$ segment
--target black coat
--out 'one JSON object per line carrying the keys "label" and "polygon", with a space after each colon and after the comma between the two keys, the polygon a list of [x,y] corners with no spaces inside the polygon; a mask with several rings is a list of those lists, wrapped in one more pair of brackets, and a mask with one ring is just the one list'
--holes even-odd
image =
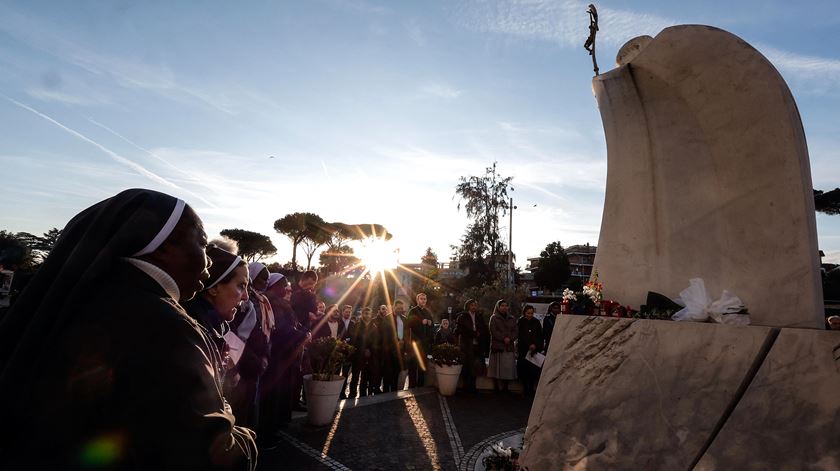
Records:
{"label": "black coat", "polygon": [[518,329],[517,350],[519,358],[524,358],[525,354],[529,352],[529,346],[533,344],[536,346],[535,352],[540,352],[543,350],[544,342],[540,321],[535,318],[528,319],[524,316],[519,318],[517,325]]}
{"label": "black coat", "polygon": [[[222,393],[221,357],[213,339],[156,282],[136,268],[125,263],[87,301],[79,312],[107,309],[109,315],[81,320],[63,336],[60,344],[54,346],[57,373],[43,379],[46,390],[32,392],[49,398],[40,417],[30,418],[37,434],[24,437],[26,445],[14,450],[22,455],[27,469],[43,469],[38,463],[54,463],[53,469],[67,469],[86,444],[109,433],[124,444],[123,452],[110,469],[220,469],[226,467],[214,463],[220,459],[234,461],[248,454],[257,456],[252,434],[249,430],[234,426],[235,419]],[[249,465],[243,461],[236,469],[248,469]],[[62,390],[70,392],[65,395],[55,394]]]}
{"label": "black coat", "polygon": [[[477,351],[481,357],[487,357],[490,344],[490,336],[489,325],[481,313],[475,312],[475,330],[473,324],[470,314],[465,311],[459,314],[456,323],[455,328],[453,332],[457,339],[461,349],[465,354],[469,355]],[[472,340],[477,339],[477,344]]]}

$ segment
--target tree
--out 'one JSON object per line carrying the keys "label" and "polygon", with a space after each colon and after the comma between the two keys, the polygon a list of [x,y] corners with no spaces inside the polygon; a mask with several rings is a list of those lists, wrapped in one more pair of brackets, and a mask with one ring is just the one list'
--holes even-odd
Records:
{"label": "tree", "polygon": [[539,264],[534,274],[534,281],[542,288],[551,291],[555,291],[562,287],[568,280],[571,274],[569,261],[564,249],[559,241],[548,244],[540,254]]}
{"label": "tree", "polygon": [[473,220],[467,227],[460,246],[453,246],[460,262],[468,271],[467,279],[468,285],[478,285],[490,282],[498,278],[500,256],[507,252],[499,230],[499,220],[509,211],[508,190],[513,177],[502,177],[496,170],[496,161],[491,167],[487,167],[483,176],[460,177],[460,182],[456,187],[456,195],[461,198],[458,205],[459,211],[463,202],[468,218]]}
{"label": "tree", "polygon": [[31,251],[27,244],[13,233],[5,230],[0,230],[0,267],[8,269],[30,268],[33,264]]}
{"label": "tree", "polygon": [[239,255],[248,262],[254,262],[276,254],[277,250],[271,241],[269,237],[256,232],[240,229],[225,229],[220,232],[221,235],[236,241],[239,247]]}
{"label": "tree", "polygon": [[341,273],[349,267],[358,264],[359,259],[354,256],[352,248],[347,245],[343,245],[336,247],[331,247],[320,254],[319,260],[321,267],[321,273],[327,275]]}
{"label": "tree", "polygon": [[291,240],[293,250],[291,264],[292,267],[297,267],[297,247],[310,233],[310,227],[313,225],[326,225],[321,217],[315,214],[306,212],[302,213],[296,212],[297,213],[288,214],[282,218],[275,221],[274,228],[278,233],[285,235]]}
{"label": "tree", "polygon": [[333,233],[332,227],[321,219],[320,217],[316,216],[318,220],[314,218],[309,218],[303,239],[301,240],[307,260],[306,270],[311,269],[311,261],[314,254],[320,247],[328,243]]}
{"label": "tree", "polygon": [[836,215],[840,214],[840,188],[834,188],[836,189],[826,192],[819,190],[814,190],[814,198],[815,208],[817,212],[821,212],[828,215]]}
{"label": "tree", "polygon": [[434,266],[432,267],[437,267],[438,263],[438,259],[437,254],[433,251],[431,247],[427,247],[425,254],[421,258],[421,263],[427,265]]}
{"label": "tree", "polygon": [[52,228],[41,236],[37,236],[26,232],[19,232],[14,236],[29,249],[33,258],[35,264],[43,263],[57,242],[61,234],[61,230],[57,228]]}

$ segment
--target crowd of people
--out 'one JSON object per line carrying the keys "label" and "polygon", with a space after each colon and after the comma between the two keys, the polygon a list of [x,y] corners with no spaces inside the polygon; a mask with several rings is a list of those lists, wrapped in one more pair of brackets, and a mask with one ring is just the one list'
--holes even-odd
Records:
{"label": "crowd of people", "polygon": [[542,324],[534,316],[534,307],[524,306],[521,317],[514,316],[507,301],[499,299],[487,321],[474,300],[467,301],[461,313],[436,325],[424,293],[417,294],[411,307],[402,300],[376,308],[363,307],[355,317],[353,305],[328,305],[316,296],[317,273],[307,270],[292,281],[257,262],[248,264],[224,241],[209,244],[199,216],[180,199],[150,190],[128,190],[84,210],[68,223],[50,256],[0,324],[0,397],[4,403],[0,464],[9,469],[98,467],[110,469],[254,469],[258,445],[270,446],[294,410],[305,410],[302,377],[308,373],[307,345],[320,337],[340,338],[356,348],[338,372],[346,381],[342,396],[351,398],[401,390],[407,377],[408,387],[424,386],[432,346],[444,343],[458,345],[464,354],[463,383],[466,390],[475,392],[477,375],[493,377],[498,390],[506,390],[510,380],[520,379],[527,393],[533,392],[540,373],[533,356],[547,349],[559,305],[552,305]]}

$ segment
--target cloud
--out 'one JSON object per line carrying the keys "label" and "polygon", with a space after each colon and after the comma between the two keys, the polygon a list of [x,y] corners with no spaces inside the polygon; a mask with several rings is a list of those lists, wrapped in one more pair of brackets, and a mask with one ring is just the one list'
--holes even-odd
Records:
{"label": "cloud", "polygon": [[[489,1],[463,0],[456,8],[455,22],[475,31],[505,34],[528,39],[552,41],[568,47],[581,47],[588,35],[588,3],[578,0],[553,1],[549,0],[513,1],[493,0]],[[605,7],[599,9],[599,26],[598,41],[613,46],[620,46],[633,37],[644,34],[653,36],[666,27],[676,24],[674,20],[654,15]]]}
{"label": "cloud", "polygon": [[178,185],[150,171],[141,165],[122,156],[84,135],[68,127],[54,119],[39,111],[4,95],[0,95],[8,101],[19,107],[32,113],[48,121],[74,136],[96,147],[105,153],[115,161],[130,168],[139,174],[146,177],[155,182],[171,188],[181,189]]}
{"label": "cloud", "polygon": [[798,93],[816,95],[840,92],[840,59],[829,58],[805,55],[782,50],[762,44],[755,45],[765,56],[782,74],[786,79],[791,81],[791,86],[796,88]]}
{"label": "cloud", "polygon": [[101,98],[92,98],[85,96],[63,92],[58,90],[38,87],[29,87],[24,92],[31,97],[44,102],[57,102],[70,105],[77,105],[84,106],[99,105],[108,103],[108,101]]}
{"label": "cloud", "polygon": [[458,98],[463,92],[443,83],[430,83],[422,87],[421,90],[423,94],[441,98],[450,99]]}

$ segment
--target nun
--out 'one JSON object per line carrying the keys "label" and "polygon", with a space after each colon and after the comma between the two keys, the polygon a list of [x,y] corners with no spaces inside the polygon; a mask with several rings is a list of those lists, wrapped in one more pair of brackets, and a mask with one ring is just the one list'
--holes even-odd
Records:
{"label": "nun", "polygon": [[271,355],[268,368],[261,381],[260,426],[258,430],[259,444],[272,445],[276,438],[277,431],[291,421],[292,408],[297,405],[297,398],[293,397],[295,384],[300,376],[300,363],[303,350],[311,334],[299,324],[290,303],[292,290],[288,279],[279,273],[271,273],[268,278],[265,294],[271,305],[275,318],[275,328],[271,336]]}
{"label": "nun", "polygon": [[[240,257],[217,246],[212,244],[207,247],[206,252],[212,264],[209,270],[210,276],[206,283],[206,287],[200,293],[191,300],[184,303],[184,307],[189,315],[197,321],[214,341],[224,362],[217,366],[223,375],[234,368],[234,361],[231,357],[229,341],[230,337],[230,328],[228,323],[233,320],[240,303],[248,300],[248,293],[247,289],[249,281],[246,263]],[[229,391],[229,386],[232,381],[225,381],[225,392]]]}
{"label": "nun", "polygon": [[222,395],[221,377],[214,365],[220,356],[212,338],[180,305],[203,289],[203,281],[208,279],[207,240],[200,217],[181,200],[153,190],[128,189],[81,212],[68,223],[50,255],[0,325],[0,400],[3,405],[0,445],[0,469],[162,469],[253,470],[257,463],[253,431],[236,426],[234,417]]}
{"label": "nun", "polygon": [[247,267],[251,281],[248,291],[248,312],[243,318],[242,323],[237,326],[237,334],[245,343],[242,354],[236,367],[236,372],[239,376],[239,380],[231,394],[231,404],[236,415],[238,423],[256,430],[258,426],[259,382],[268,366],[270,351],[270,336],[274,326],[274,316],[269,301],[262,293],[266,288],[268,277],[268,271],[262,263],[254,262]]}

